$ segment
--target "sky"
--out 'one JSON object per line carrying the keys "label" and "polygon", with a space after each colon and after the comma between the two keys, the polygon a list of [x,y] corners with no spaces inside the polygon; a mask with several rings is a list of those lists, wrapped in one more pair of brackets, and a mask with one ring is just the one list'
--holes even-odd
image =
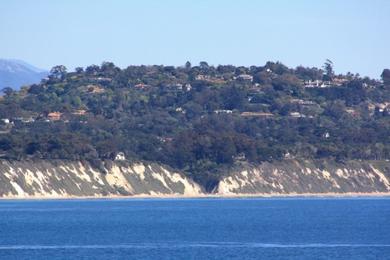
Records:
{"label": "sky", "polygon": [[267,61],[279,61],[290,67],[301,65],[308,67],[321,67],[326,59],[332,59],[336,73],[358,73],[363,76],[378,78],[384,68],[390,68],[390,0],[325,0],[294,0],[259,1],[251,0],[122,0],[0,0],[0,58],[21,59],[35,66],[47,69],[60,64],[67,66],[71,70],[79,66],[98,65],[105,61],[111,61],[120,67],[143,64],[148,65],[157,64],[181,66],[187,61],[197,65],[200,61],[206,61],[211,65],[227,64],[248,66],[253,65],[263,66]]}

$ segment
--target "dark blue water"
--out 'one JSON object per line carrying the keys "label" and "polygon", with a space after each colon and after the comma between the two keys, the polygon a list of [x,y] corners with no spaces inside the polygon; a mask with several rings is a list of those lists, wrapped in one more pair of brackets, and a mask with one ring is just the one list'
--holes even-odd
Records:
{"label": "dark blue water", "polygon": [[0,259],[6,259],[300,259],[390,259],[390,199],[383,198],[335,199],[198,199],[102,200],[0,201]]}

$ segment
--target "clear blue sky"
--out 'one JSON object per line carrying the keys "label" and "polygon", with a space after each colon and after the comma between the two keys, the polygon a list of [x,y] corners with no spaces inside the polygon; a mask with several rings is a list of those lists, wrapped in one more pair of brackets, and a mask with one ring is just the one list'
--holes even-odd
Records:
{"label": "clear blue sky", "polygon": [[63,64],[72,69],[77,66],[86,66],[92,64],[99,64],[103,61],[112,61],[122,68],[132,64],[149,64],[182,65],[188,60],[195,64],[204,59],[210,64],[263,65],[267,60],[280,61],[289,66],[321,66],[327,57],[334,62],[336,73],[351,72],[378,78],[384,67],[390,68],[390,0],[384,0],[329,0],[325,1],[303,0],[260,1],[242,0],[231,1],[227,0],[142,0],[136,1],[104,0],[1,0],[0,5],[0,57],[22,59],[36,66],[48,69],[57,64]]}

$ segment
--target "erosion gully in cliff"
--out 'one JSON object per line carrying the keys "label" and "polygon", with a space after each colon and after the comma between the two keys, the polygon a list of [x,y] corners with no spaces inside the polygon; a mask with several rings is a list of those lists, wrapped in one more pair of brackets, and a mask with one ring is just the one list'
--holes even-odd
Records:
{"label": "erosion gully in cliff", "polygon": [[226,177],[222,179],[214,190],[215,193],[224,195],[231,194],[284,194],[288,195],[295,194],[327,194],[331,193],[338,194],[356,193],[373,194],[377,193],[384,194],[390,192],[390,163],[386,161],[350,161],[342,163],[337,163],[333,161],[322,160],[314,161],[285,160],[283,161],[267,162],[257,165],[242,163],[233,167]]}
{"label": "erosion gully in cliff", "polygon": [[240,163],[233,166],[218,183],[211,193],[206,193],[201,186],[183,174],[168,167],[154,163],[139,162],[135,163],[125,162],[111,162],[102,169],[98,170],[86,162],[75,162],[58,160],[46,161],[11,161],[1,160],[0,165],[0,198],[58,198],[81,197],[127,196],[161,196],[197,197],[208,195],[230,196],[249,195],[272,195],[327,194],[332,193],[341,195],[351,193],[374,194],[390,194],[390,163],[386,161],[351,161],[343,163],[337,163],[333,161],[310,161],[288,160],[262,163],[257,165],[246,163]]}
{"label": "erosion gully in cliff", "polygon": [[99,170],[95,169],[87,162],[77,162],[59,161],[23,161],[1,161],[0,166],[0,196],[4,198],[31,198],[35,197],[39,198],[50,197],[60,198],[75,197],[129,196],[139,195],[140,196],[160,196],[169,195],[192,196],[198,196],[202,194],[202,189],[196,183],[177,172],[169,170],[166,168],[157,164],[133,163],[122,162],[112,163],[104,168]]}

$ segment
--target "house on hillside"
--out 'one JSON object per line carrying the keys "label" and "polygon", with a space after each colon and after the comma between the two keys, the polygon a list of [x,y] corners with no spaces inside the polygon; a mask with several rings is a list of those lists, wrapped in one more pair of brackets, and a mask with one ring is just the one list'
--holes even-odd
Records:
{"label": "house on hillside", "polygon": [[195,76],[195,80],[209,80],[211,77],[207,75],[204,75],[200,74]]}
{"label": "house on hillside", "polygon": [[4,124],[8,125],[6,124],[10,124],[10,120],[7,118],[2,118],[1,120]]}
{"label": "house on hillside", "polygon": [[139,83],[133,86],[138,89],[145,89],[149,86],[143,83]]}
{"label": "house on hillside", "polygon": [[186,112],[186,110],[181,107],[179,107],[175,109],[175,111],[180,113],[185,114]]}
{"label": "house on hillside", "polygon": [[291,112],[290,115],[290,117],[298,118],[305,117],[306,117],[306,116],[298,112]]}
{"label": "house on hillside", "polygon": [[323,135],[323,137],[327,139],[330,138],[330,133],[329,132],[325,132]]}
{"label": "house on hillside", "polygon": [[213,77],[208,75],[204,75],[200,74],[200,75],[195,76],[195,80],[206,81],[210,83],[218,84],[222,84],[227,82],[222,78],[218,77]]}
{"label": "house on hillside", "polygon": [[47,118],[51,121],[57,121],[61,119],[62,114],[63,113],[59,112],[55,111],[57,112],[52,112],[48,113]]}
{"label": "house on hillside", "polygon": [[34,118],[30,116],[31,117],[21,117],[20,120],[22,123],[31,123],[35,122],[35,119]]}
{"label": "house on hillside", "polygon": [[125,161],[126,159],[125,154],[122,152],[118,152],[116,155],[114,160],[117,161]]}
{"label": "house on hillside", "polygon": [[269,117],[273,117],[274,115],[274,114],[266,112],[243,112],[242,111],[241,116],[248,117],[265,117],[265,118]]}
{"label": "house on hillside", "polygon": [[192,87],[191,84],[188,83],[184,85],[183,90],[187,91],[191,91]]}
{"label": "house on hillside", "polygon": [[308,100],[298,99],[290,99],[290,102],[296,104],[308,106],[311,105],[315,105],[316,103],[312,101]]}
{"label": "house on hillside", "polygon": [[240,75],[235,78],[237,79],[247,81],[248,81],[252,82],[253,80],[253,76],[246,74],[240,74]]}
{"label": "house on hillside", "polygon": [[353,116],[358,116],[359,114],[359,112],[352,108],[348,108],[344,111],[347,111],[345,112]]}
{"label": "house on hillside", "polygon": [[95,93],[97,94],[102,93],[104,92],[104,88],[103,88],[98,85],[94,85],[90,84],[91,85],[87,85],[86,87],[89,93]]}
{"label": "house on hillside", "polygon": [[71,113],[74,115],[85,115],[87,111],[83,109],[80,109],[76,110],[73,112]]}
{"label": "house on hillside", "polygon": [[95,78],[96,81],[100,83],[108,83],[112,81],[112,78],[104,77],[99,77]]}
{"label": "house on hillside", "polygon": [[332,86],[332,82],[328,81],[317,80],[313,81],[309,80],[308,81],[304,81],[303,84],[305,88],[325,88],[330,87]]}
{"label": "house on hillside", "polygon": [[173,138],[171,137],[157,137],[158,140],[163,143],[170,142],[174,141],[173,140]]}
{"label": "house on hillside", "polygon": [[214,110],[214,113],[219,114],[231,114],[234,112],[231,110],[224,110],[220,109],[218,110]]}

